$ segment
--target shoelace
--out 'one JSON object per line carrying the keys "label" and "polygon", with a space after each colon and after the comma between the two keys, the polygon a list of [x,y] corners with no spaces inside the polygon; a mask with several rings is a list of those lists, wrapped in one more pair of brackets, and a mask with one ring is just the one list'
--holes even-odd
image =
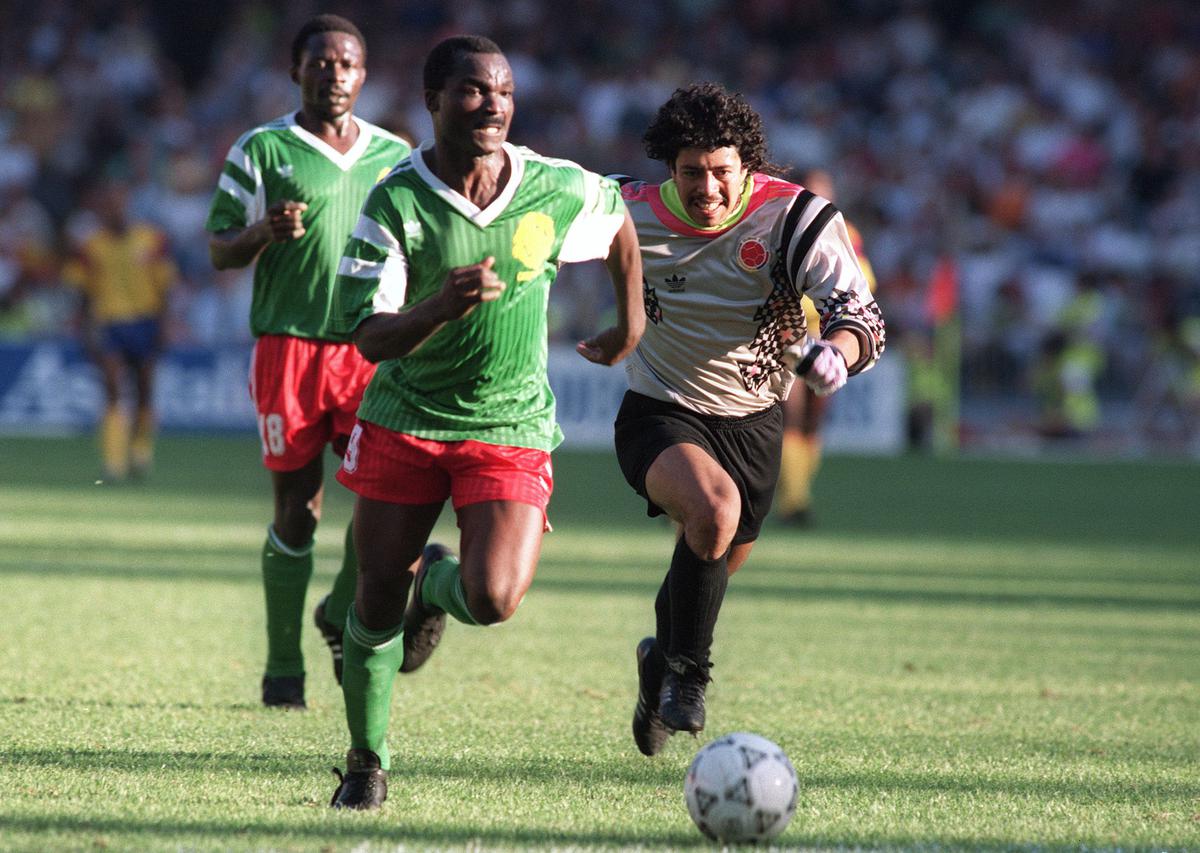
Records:
{"label": "shoelace", "polygon": [[679,696],[686,704],[699,704],[703,702],[705,695],[705,688],[712,680],[709,674],[709,668],[698,665],[685,658],[672,661],[668,661],[668,666],[676,674]]}
{"label": "shoelace", "polygon": [[681,682],[707,684],[712,681],[710,674],[712,663],[702,666],[685,657],[673,658],[667,658],[667,667],[677,675]]}

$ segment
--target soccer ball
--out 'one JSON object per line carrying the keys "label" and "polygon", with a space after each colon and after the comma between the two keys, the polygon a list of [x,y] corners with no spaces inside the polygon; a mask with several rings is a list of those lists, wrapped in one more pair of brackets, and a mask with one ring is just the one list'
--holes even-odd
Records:
{"label": "soccer ball", "polygon": [[702,833],[715,840],[728,843],[752,843],[769,841],[783,831],[794,814],[798,791],[798,781],[791,763],[779,746],[767,739],[751,733],[733,733],[707,744],[695,756],[686,775],[684,789],[687,806],[691,817]]}

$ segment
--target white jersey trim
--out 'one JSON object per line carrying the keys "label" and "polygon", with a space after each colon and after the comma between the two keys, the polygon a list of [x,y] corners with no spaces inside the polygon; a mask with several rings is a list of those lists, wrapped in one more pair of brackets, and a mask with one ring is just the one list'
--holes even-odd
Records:
{"label": "white jersey trim", "polygon": [[424,160],[424,152],[432,150],[433,143],[426,143],[411,152],[411,161],[418,176],[444,201],[481,229],[486,228],[501,215],[515,196],[525,171],[525,159],[516,147],[505,141],[503,148],[511,166],[511,174],[505,186],[497,197],[485,208],[480,208],[464,196],[451,188],[433,173]]}
{"label": "white jersey trim", "polygon": [[261,181],[257,181],[255,193],[251,194],[236,180],[228,175],[222,174],[218,180],[218,189],[232,196],[242,207],[245,213],[245,220],[247,224],[258,222],[265,214],[265,191]]}
{"label": "white jersey trim", "polygon": [[299,138],[328,159],[344,172],[350,171],[367,150],[376,127],[352,115],[351,120],[359,127],[359,135],[353,146],[343,154],[315,135],[299,125],[296,120],[297,112],[284,117],[288,128]]}
{"label": "white jersey trim", "polygon": [[398,313],[404,306],[407,290],[407,274],[408,264],[406,255],[398,249],[394,252],[389,251],[385,260],[378,265],[378,286],[372,298],[372,313]]}
{"label": "white jersey trim", "polygon": [[350,237],[361,240],[386,252],[398,251],[400,247],[398,239],[392,234],[390,230],[372,218],[360,214],[358,221]]}
{"label": "white jersey trim", "polygon": [[602,192],[603,177],[571,163],[583,174],[584,203],[581,211],[569,228],[558,254],[558,260],[564,264],[606,258],[614,238],[624,222],[625,214],[624,204],[614,213],[605,213]]}

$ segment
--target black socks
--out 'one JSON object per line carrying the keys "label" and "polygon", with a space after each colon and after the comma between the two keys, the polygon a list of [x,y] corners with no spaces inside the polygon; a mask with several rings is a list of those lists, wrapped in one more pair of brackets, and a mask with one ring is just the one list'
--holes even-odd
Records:
{"label": "black socks", "polygon": [[[714,560],[703,560],[689,548],[684,537],[679,537],[669,571],[655,603],[659,644],[665,654],[671,658],[683,657],[696,664],[707,666],[716,623],[728,584],[727,553]],[[669,628],[664,636],[664,626]]]}

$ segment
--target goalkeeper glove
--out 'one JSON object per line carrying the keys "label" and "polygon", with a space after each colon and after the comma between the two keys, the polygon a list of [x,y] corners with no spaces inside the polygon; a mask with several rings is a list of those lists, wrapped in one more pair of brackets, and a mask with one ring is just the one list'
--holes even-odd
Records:
{"label": "goalkeeper glove", "polygon": [[848,377],[847,364],[840,350],[826,341],[809,337],[802,343],[785,348],[782,358],[784,364],[804,380],[810,389],[818,396],[828,396],[842,387],[846,382]]}

